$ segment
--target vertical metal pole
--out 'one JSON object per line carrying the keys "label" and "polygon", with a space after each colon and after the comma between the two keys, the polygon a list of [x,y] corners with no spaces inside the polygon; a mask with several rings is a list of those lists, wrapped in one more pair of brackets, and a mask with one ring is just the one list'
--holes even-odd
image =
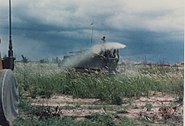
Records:
{"label": "vertical metal pole", "polygon": [[14,63],[13,65],[14,60],[13,53],[12,47],[13,49],[12,42],[12,33],[11,28],[12,30],[11,21],[11,0],[9,0],[9,48],[8,53],[9,61],[10,65],[9,63],[10,67],[10,69],[14,70],[13,69],[13,67]]}
{"label": "vertical metal pole", "polygon": [[92,33],[91,40],[91,44],[92,46],[93,36],[93,25],[92,28]]}
{"label": "vertical metal pole", "polygon": [[91,40],[91,44],[92,46],[93,38],[93,27],[94,23],[92,21],[91,25],[92,27]]}
{"label": "vertical metal pole", "polygon": [[11,0],[9,0],[9,51],[8,55],[9,57],[13,57],[13,52],[12,47],[13,49],[12,44],[12,37],[11,33],[12,35],[11,30]]}

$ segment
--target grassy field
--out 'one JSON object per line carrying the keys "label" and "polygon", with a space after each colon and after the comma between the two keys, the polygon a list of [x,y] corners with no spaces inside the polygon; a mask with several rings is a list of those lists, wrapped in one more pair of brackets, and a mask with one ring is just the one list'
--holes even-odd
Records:
{"label": "grassy field", "polygon": [[[75,70],[71,69],[66,70],[61,68],[58,68],[56,64],[27,63],[26,63],[17,63],[15,67],[15,72],[18,84],[21,99],[20,104],[20,117],[15,122],[15,126],[29,125],[42,126],[42,125],[55,126],[64,125],[71,126],[75,125],[80,126],[112,126],[116,125],[120,126],[147,125],[172,125],[174,122],[178,124],[182,125],[182,115],[175,116],[171,114],[169,118],[165,118],[149,121],[142,117],[136,119],[125,116],[119,116],[119,113],[126,113],[128,108],[133,105],[133,99],[137,99],[145,97],[150,99],[151,96],[158,93],[167,94],[174,98],[173,105],[172,107],[177,106],[176,102],[180,105],[182,105],[184,76],[183,70],[176,67],[156,66],[133,65],[119,66],[119,73],[115,74],[93,73],[85,73],[75,72]],[[42,106],[36,106],[32,105],[33,99],[50,99],[55,96],[62,96],[60,95],[70,96],[74,99],[82,98],[80,99],[98,99],[100,103],[95,106],[91,104],[87,107],[77,102],[74,106],[59,106],[55,107],[40,105]],[[63,110],[68,109],[99,109],[108,110],[104,113],[95,113],[85,116],[81,120],[73,116],[61,116],[58,112],[57,107]],[[149,111],[155,108],[152,104],[153,103],[147,103],[143,106]],[[163,108],[167,106],[161,104],[158,108]],[[179,118],[174,121],[175,117]],[[124,99],[128,99],[126,103]],[[115,111],[112,114],[111,111]]]}

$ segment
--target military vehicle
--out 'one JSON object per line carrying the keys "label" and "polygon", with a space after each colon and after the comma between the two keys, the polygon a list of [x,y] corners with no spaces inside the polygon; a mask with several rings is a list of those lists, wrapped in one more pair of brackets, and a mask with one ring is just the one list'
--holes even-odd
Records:
{"label": "military vehicle", "polygon": [[13,121],[15,120],[18,115],[18,107],[19,99],[17,87],[15,76],[13,72],[14,66],[14,61],[15,59],[13,55],[13,49],[11,35],[11,0],[9,0],[9,44],[8,57],[1,58],[1,52],[0,55],[0,125],[4,126],[8,126],[13,125]]}
{"label": "military vehicle", "polygon": [[[114,42],[108,42],[104,41],[99,44],[97,44],[86,50],[83,50],[74,52],[70,52],[70,54],[64,56],[62,62],[61,60],[60,66],[70,68],[74,68],[79,71],[100,71],[104,70],[110,72],[117,72],[116,67],[117,69],[118,62],[120,57],[119,50],[126,47],[126,46],[120,43]],[[104,38],[106,37],[102,37]],[[101,39],[103,40],[105,39]]]}

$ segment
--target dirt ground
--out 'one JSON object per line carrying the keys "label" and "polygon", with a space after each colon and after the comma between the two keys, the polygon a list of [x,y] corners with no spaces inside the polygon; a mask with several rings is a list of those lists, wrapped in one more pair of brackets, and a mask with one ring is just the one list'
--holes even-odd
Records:
{"label": "dirt ground", "polygon": [[78,119],[84,119],[84,117],[97,113],[102,114],[113,114],[117,116],[115,117],[125,117],[123,116],[133,119],[142,120],[142,119],[152,123],[156,124],[162,121],[169,120],[176,121],[182,124],[183,120],[183,103],[177,102],[177,100],[176,96],[173,96],[159,92],[151,92],[150,96],[148,97],[133,98],[131,99],[127,98],[123,98],[123,104],[121,105],[113,105],[105,101],[102,101],[98,99],[89,99],[73,98],[72,96],[58,95],[53,97],[49,99],[45,99],[41,98],[31,99],[33,107],[34,106],[50,106],[52,110],[51,111],[56,114],[57,113],[60,117],[67,116],[75,117]]}

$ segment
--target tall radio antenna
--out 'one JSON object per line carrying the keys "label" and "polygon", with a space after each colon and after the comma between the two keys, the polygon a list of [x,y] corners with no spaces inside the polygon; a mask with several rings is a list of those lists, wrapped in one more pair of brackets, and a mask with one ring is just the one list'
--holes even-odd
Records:
{"label": "tall radio antenna", "polygon": [[14,68],[14,62],[15,58],[13,56],[13,52],[12,47],[13,49],[12,42],[12,35],[11,31],[12,33],[11,28],[11,0],[9,0],[9,44],[8,57],[4,57],[2,61],[4,62],[2,62],[3,66],[2,64],[4,70],[5,69],[9,69],[13,70]]}
{"label": "tall radio antenna", "polygon": [[92,30],[91,28],[92,31],[91,36],[91,44],[92,46],[93,38],[93,29],[94,21],[92,21],[91,26]]}
{"label": "tall radio antenna", "polygon": [[11,21],[11,0],[9,0],[9,45],[8,56],[9,62],[8,60],[9,64],[8,66],[10,67],[8,68],[13,70],[14,68],[14,62],[15,58],[13,56],[13,52],[12,48],[13,50],[12,41],[12,30],[11,32],[12,28],[11,24],[12,26]]}
{"label": "tall radio antenna", "polygon": [[8,57],[12,58],[13,56],[13,52],[12,47],[13,49],[12,42],[12,37],[11,24],[11,0],[9,0],[9,44]]}

